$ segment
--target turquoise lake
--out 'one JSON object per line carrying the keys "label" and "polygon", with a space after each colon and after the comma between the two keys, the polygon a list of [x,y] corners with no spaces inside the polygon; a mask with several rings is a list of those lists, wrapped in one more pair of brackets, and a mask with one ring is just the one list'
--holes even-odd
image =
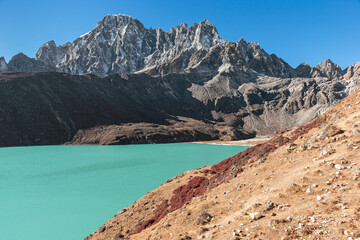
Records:
{"label": "turquoise lake", "polygon": [[148,192],[158,187],[168,179],[188,170],[213,164],[248,148],[243,146],[227,146],[185,143],[172,144],[131,145],[119,146],[52,146],[0,148],[0,240],[18,240],[22,239],[35,240],[76,240],[83,239],[98,228],[123,208],[131,204]]}

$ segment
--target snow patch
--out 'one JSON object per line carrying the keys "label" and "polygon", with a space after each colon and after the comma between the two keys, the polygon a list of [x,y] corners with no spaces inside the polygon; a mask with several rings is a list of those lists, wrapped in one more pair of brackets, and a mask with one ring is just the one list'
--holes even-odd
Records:
{"label": "snow patch", "polygon": [[80,36],[80,38],[82,38],[86,36],[92,32],[93,31],[90,31]]}

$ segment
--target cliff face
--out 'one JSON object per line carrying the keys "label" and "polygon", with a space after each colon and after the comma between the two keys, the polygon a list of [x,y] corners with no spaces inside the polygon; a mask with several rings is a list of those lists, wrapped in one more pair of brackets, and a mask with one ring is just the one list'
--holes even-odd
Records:
{"label": "cliff face", "polygon": [[126,75],[122,76],[114,75],[104,78],[93,75],[80,76],[51,72],[45,73],[0,73],[0,125],[1,131],[0,146],[59,144],[67,142],[78,144],[118,144],[185,141],[220,139],[228,140],[248,138],[257,135],[271,135],[275,132],[308,122],[357,89],[359,85],[357,80],[329,80],[325,78],[318,79],[258,77],[251,82],[244,83],[242,79],[235,81],[219,75],[209,82],[201,82],[198,74],[172,74],[161,77],[154,77],[144,74]]}
{"label": "cliff face", "polygon": [[280,239],[311,238],[326,239],[347,238],[358,239],[360,235],[360,213],[358,197],[360,193],[360,159],[359,155],[360,133],[360,91],[357,91],[325,114],[305,125],[283,132],[267,142],[255,146],[212,166],[186,172],[169,180],[158,188],[150,192],[130,206],[122,210],[86,239],[167,239],[171,238],[182,239],[201,239],[205,238],[216,239],[254,239],[258,238],[269,239]]}

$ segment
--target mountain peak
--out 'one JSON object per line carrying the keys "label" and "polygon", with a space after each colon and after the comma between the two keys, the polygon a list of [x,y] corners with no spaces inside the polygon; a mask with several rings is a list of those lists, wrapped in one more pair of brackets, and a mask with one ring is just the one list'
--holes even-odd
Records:
{"label": "mountain peak", "polygon": [[207,19],[205,19],[199,23],[205,25],[210,25],[214,27],[215,27],[214,24]]}
{"label": "mountain peak", "polygon": [[19,53],[12,57],[12,60],[11,58],[10,62],[17,59],[30,59],[27,55],[22,52]]}
{"label": "mountain peak", "polygon": [[258,42],[251,42],[247,44],[249,45],[249,46],[254,49],[260,49],[260,46]]}
{"label": "mountain peak", "polygon": [[105,15],[101,21],[100,19],[100,22],[107,19],[134,19],[131,16],[123,14],[107,14],[109,15]]}
{"label": "mountain peak", "polygon": [[118,28],[125,25],[132,23],[134,23],[140,27],[141,28],[145,29],[145,28],[141,22],[135,18],[133,18],[130,16],[122,14],[114,14],[110,15],[107,15],[102,18],[98,23],[96,28],[95,29],[98,27],[104,27],[112,29]]}
{"label": "mountain peak", "polygon": [[2,57],[4,56],[0,57],[0,72],[3,72],[7,70],[7,64],[4,57]]}
{"label": "mountain peak", "polygon": [[332,60],[329,58],[325,60],[324,63],[327,63],[334,64]]}
{"label": "mountain peak", "polygon": [[52,41],[48,41],[48,42],[44,44],[49,46],[53,46],[57,47],[57,46],[54,40],[50,40]]}
{"label": "mountain peak", "polygon": [[217,30],[217,29],[214,24],[209,21],[210,20],[205,19],[199,23],[199,27],[200,25],[203,29],[204,27],[206,28],[210,30],[210,29],[214,32],[218,33]]}
{"label": "mountain peak", "polygon": [[239,42],[243,43],[247,43],[244,37],[241,37],[239,41]]}
{"label": "mountain peak", "polygon": [[320,63],[315,66],[317,68],[321,68],[325,66],[332,66],[340,68],[337,64],[336,64],[329,58],[327,59],[323,62]]}
{"label": "mountain peak", "polygon": [[318,69],[321,73],[327,77],[332,78],[340,78],[342,75],[342,69],[336,64],[331,61],[331,59],[326,59],[325,61],[315,66],[315,69]]}
{"label": "mountain peak", "polygon": [[181,23],[179,26],[182,28],[188,28],[188,24],[186,23]]}
{"label": "mountain peak", "polygon": [[301,65],[300,63],[298,67],[303,66],[307,66],[312,67],[310,65],[305,62],[302,62]]}

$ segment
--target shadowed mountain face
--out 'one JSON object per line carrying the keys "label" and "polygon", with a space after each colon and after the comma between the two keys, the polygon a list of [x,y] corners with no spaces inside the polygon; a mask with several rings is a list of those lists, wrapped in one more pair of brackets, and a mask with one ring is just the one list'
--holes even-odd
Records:
{"label": "shadowed mountain face", "polygon": [[358,80],[330,80],[325,78],[317,79],[258,77],[249,82],[219,77],[207,82],[200,81],[201,75],[193,73],[189,74],[171,74],[161,77],[152,77],[145,74],[123,75],[114,75],[104,78],[100,78],[94,75],[86,75],[82,76],[51,72],[44,73],[0,73],[0,146],[59,144],[70,142],[80,144],[119,144],[186,141],[220,139],[241,139],[263,134],[271,134],[309,121],[358,88]]}

